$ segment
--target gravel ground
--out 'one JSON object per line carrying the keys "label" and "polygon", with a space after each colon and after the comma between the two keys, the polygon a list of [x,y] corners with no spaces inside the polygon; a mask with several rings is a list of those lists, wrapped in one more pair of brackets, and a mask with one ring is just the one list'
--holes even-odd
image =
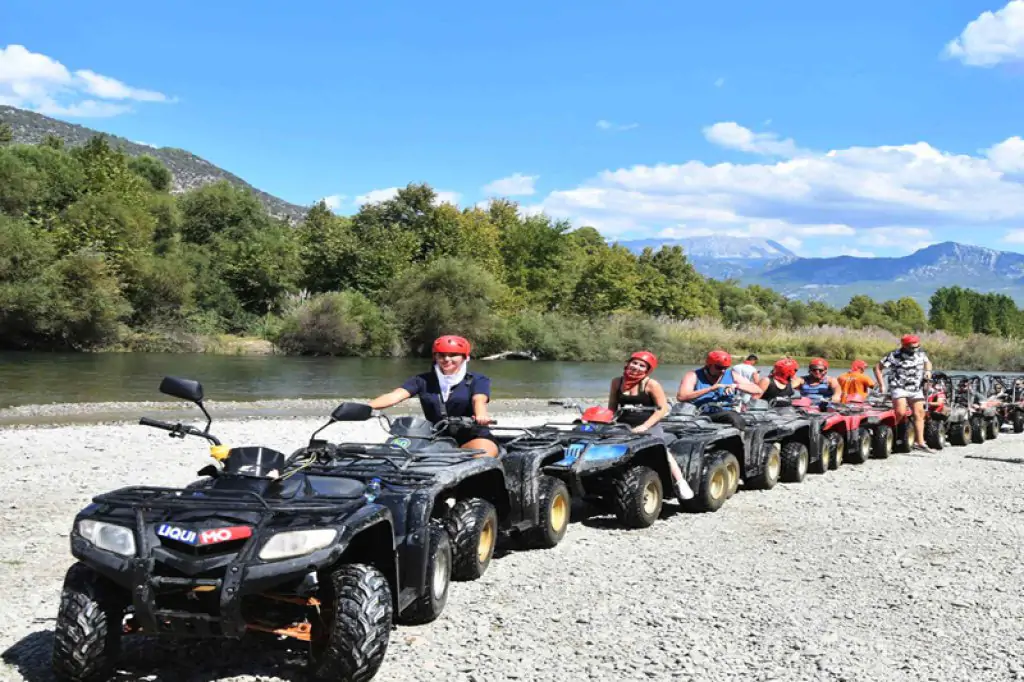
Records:
{"label": "gravel ground", "polygon": [[[1024,468],[1020,453],[1023,437],[1004,433],[997,441],[925,456],[899,455],[760,492],[740,490],[717,514],[680,514],[667,504],[665,518],[644,531],[622,531],[610,520],[578,508],[564,541],[553,550],[509,553],[494,560],[482,580],[453,585],[446,612],[433,624],[395,629],[379,680],[810,680],[1024,680]],[[52,629],[64,572],[71,563],[67,535],[74,514],[97,492],[131,484],[185,485],[208,460],[202,440],[170,441],[163,432],[125,423],[2,429],[0,445],[8,455],[8,474],[0,482],[0,652],[0,680],[48,681]],[[187,650],[176,643],[151,642],[127,647],[122,680],[277,681],[302,679],[301,656],[264,642],[207,642]],[[227,443],[265,444],[291,453],[322,421],[299,418],[215,420],[213,430]],[[384,432],[374,423],[333,425],[324,436],[381,440]],[[503,423],[537,423],[537,414],[492,410]]]}

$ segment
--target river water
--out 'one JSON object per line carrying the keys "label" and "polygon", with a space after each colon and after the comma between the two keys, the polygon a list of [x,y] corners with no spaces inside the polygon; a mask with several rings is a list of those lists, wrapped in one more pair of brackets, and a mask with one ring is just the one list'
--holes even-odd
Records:
{"label": "river water", "polygon": [[[208,401],[369,398],[398,386],[410,375],[430,369],[429,360],[401,358],[313,358],[286,356],[226,356],[203,354],[0,352],[0,409],[16,406],[61,403],[127,402],[172,400],[157,391],[163,375],[176,375],[201,381]],[[574,397],[601,397],[607,395],[609,381],[623,370],[620,363],[501,361],[473,361],[471,368],[492,378],[492,397],[510,399]],[[671,398],[689,365],[660,365],[655,374]],[[832,367],[833,376],[846,370],[846,362]]]}

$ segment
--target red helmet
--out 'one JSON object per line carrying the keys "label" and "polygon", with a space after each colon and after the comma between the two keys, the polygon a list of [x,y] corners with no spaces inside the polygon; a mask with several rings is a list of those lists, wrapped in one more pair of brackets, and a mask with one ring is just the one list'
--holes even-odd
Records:
{"label": "red helmet", "polygon": [[774,364],[773,373],[777,378],[784,380],[791,379],[797,372],[799,368],[799,364],[793,358],[781,358]]}
{"label": "red helmet", "polygon": [[630,356],[630,360],[638,359],[646,363],[649,367],[649,371],[653,371],[657,367],[658,361],[655,355],[648,351],[639,351],[634,353]]}
{"label": "red helmet", "polygon": [[907,347],[915,345],[920,343],[920,338],[916,335],[908,334],[901,337],[901,346]]}
{"label": "red helmet", "polygon": [[581,416],[582,421],[587,422],[605,423],[606,424],[614,422],[615,413],[609,408],[601,406],[593,406],[586,409]]}
{"label": "red helmet", "polygon": [[432,348],[432,352],[437,353],[458,353],[470,357],[471,346],[468,340],[460,336],[447,335],[437,338],[434,342]]}
{"label": "red helmet", "polygon": [[863,370],[867,368],[867,363],[863,360],[855,360],[851,365],[851,371],[855,371],[854,372]]}
{"label": "red helmet", "polygon": [[829,368],[829,364],[827,360],[823,358],[818,357],[812,359],[809,364],[809,366],[813,366],[818,365],[822,366],[826,371]]}
{"label": "red helmet", "polygon": [[706,365],[711,366],[716,365],[728,368],[732,365],[731,355],[727,352],[723,350],[716,350],[708,353],[706,359]]}

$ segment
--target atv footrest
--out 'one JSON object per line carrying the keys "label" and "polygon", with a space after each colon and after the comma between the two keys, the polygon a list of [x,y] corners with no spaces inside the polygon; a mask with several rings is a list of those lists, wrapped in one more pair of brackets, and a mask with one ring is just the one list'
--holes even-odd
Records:
{"label": "atv footrest", "polygon": [[154,616],[158,630],[156,634],[171,635],[181,637],[220,637],[224,635],[221,625],[222,621],[220,617],[184,611],[156,610]]}
{"label": "atv footrest", "polygon": [[150,578],[150,583],[155,587],[188,587],[193,588],[200,587],[221,588],[223,581],[220,579],[194,579],[157,576]]}

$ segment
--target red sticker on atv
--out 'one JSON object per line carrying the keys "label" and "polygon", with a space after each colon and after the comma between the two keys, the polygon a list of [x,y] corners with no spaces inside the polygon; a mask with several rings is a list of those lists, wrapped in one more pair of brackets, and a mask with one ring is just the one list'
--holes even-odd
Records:
{"label": "red sticker on atv", "polygon": [[197,544],[201,546],[248,538],[252,535],[252,529],[248,526],[236,526],[199,531]]}

